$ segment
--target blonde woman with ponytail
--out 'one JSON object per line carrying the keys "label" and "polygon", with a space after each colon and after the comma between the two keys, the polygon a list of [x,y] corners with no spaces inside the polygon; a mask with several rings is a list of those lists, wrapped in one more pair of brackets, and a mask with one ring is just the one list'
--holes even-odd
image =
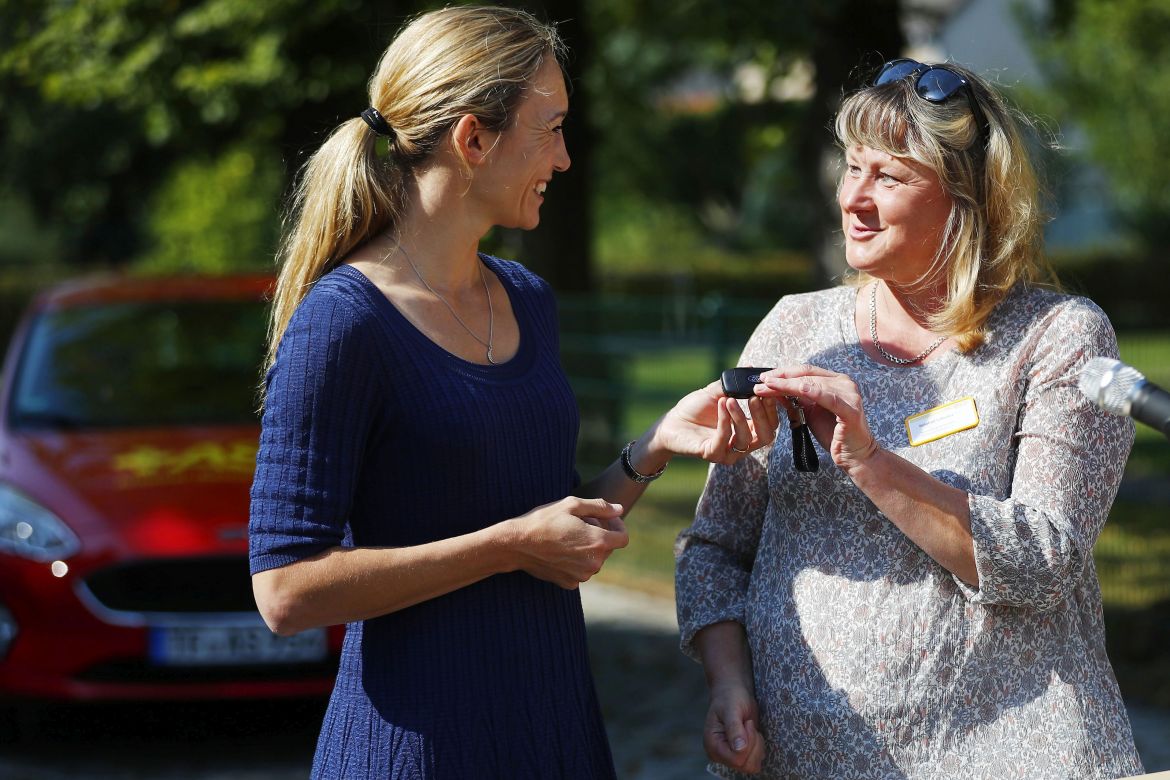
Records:
{"label": "blonde woman with ponytail", "polygon": [[[902,59],[887,63],[871,84],[846,98],[835,121],[845,163],[838,192],[845,256],[857,278],[835,289],[783,298],[759,325],[742,355],[742,365],[767,367],[755,395],[798,405],[828,466],[805,474],[763,449],[740,464],[712,467],[693,525],[680,537],[676,587],[683,647],[703,663],[712,692],[704,739],[715,775],[778,778],[1113,778],[1142,773],[1125,710],[1105,649],[1101,597],[1091,554],[1118,488],[1134,435],[1132,423],[1100,411],[1077,390],[1078,373],[1092,357],[1117,355],[1116,336],[1105,314],[1092,301],[1047,289],[1037,179],[1025,142],[1026,119],[1010,110],[995,88],[967,68]],[[775,448],[792,444],[782,432]]]}
{"label": "blonde woman with ponytail", "polygon": [[256,603],[272,631],[284,635],[333,624],[348,624],[339,674],[316,748],[314,778],[571,778],[583,780],[615,776],[589,668],[578,587],[628,540],[622,517],[676,453],[731,464],[773,439],[777,420],[775,401],[754,400],[744,409],[712,385],[687,395],[590,482],[581,483],[573,463],[579,413],[559,362],[555,304],[547,284],[518,264],[481,254],[477,243],[491,227],[535,228],[551,181],[571,165],[561,126],[569,107],[557,32],[521,10],[463,6],[427,13],[405,26],[386,51],[369,83],[370,106],[338,127],[306,165],[293,201],[273,309],[261,443],[252,493],[250,559]]}

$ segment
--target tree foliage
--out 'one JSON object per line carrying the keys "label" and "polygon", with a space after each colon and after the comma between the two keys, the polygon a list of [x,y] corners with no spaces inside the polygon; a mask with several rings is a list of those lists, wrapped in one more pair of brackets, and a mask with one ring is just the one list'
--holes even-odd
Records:
{"label": "tree foliage", "polygon": [[[906,44],[900,27],[900,0],[827,0],[813,4],[789,0],[725,3],[718,0],[639,0],[599,0],[591,6],[598,31],[599,54],[591,71],[591,90],[597,97],[593,120],[603,139],[599,145],[601,178],[607,192],[631,194],[680,206],[708,236],[731,247],[778,246],[820,254],[822,238],[833,231],[833,185],[824,168],[833,148],[829,122],[845,90],[858,85],[855,75],[901,52]],[[839,248],[821,261],[821,276],[832,276],[838,269]],[[715,91],[717,100],[703,99]]]}
{"label": "tree foliage", "polygon": [[1162,0],[1067,0],[1055,4],[1051,15],[1032,18],[1034,37],[1052,87],[1047,96],[1064,118],[1072,120],[1085,133],[1087,155],[1106,171],[1116,198],[1118,211],[1148,248],[1160,247],[1170,236],[1170,160],[1163,149],[1170,132],[1170,4]]}
{"label": "tree foliage", "polygon": [[[133,260],[157,267],[225,268],[268,265],[277,231],[280,198],[296,168],[336,124],[365,107],[365,82],[383,48],[406,18],[439,2],[342,0],[244,2],[240,0],[0,0],[0,155],[0,187],[26,203],[72,262],[117,265]],[[539,231],[495,238],[565,290],[589,285],[593,205],[664,208],[694,227],[695,236],[734,248],[762,244],[809,248],[824,230],[830,192],[823,187],[822,152],[830,140],[826,125],[850,73],[863,58],[879,59],[902,49],[898,0],[824,0],[816,4],[758,0],[528,0],[518,3],[559,24],[571,47],[572,109],[567,131],[574,168],[554,182]]]}
{"label": "tree foliage", "polygon": [[[195,3],[172,0],[100,0],[78,3],[1,0],[0,13],[0,111],[6,118],[0,133],[4,184],[27,199],[42,223],[62,231],[71,261],[116,266],[143,255],[159,258],[169,250],[156,246],[170,228],[190,229],[181,215],[162,216],[161,209],[250,210],[254,205],[230,199],[263,199],[273,214],[282,188],[303,154],[340,119],[364,107],[364,85],[378,55],[404,16],[418,10],[419,3],[375,3],[346,0],[240,2],[236,0],[207,0]],[[253,266],[269,263],[271,247],[256,255],[257,242],[270,242],[275,227],[252,220],[210,220],[211,241],[236,248],[223,264]],[[228,170],[250,156],[260,173],[253,181],[224,189]],[[274,165],[282,165],[281,176],[270,175]]]}

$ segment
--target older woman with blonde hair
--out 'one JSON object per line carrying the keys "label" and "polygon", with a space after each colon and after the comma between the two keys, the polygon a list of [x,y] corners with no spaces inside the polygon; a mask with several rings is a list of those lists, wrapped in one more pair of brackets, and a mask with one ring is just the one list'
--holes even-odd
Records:
{"label": "older woman with blonde hair", "polygon": [[628,538],[621,518],[676,453],[730,464],[771,439],[776,423],[775,402],[757,400],[746,413],[713,385],[690,394],[626,448],[605,472],[582,485],[573,462],[579,414],[559,361],[555,304],[547,284],[518,264],[479,253],[478,242],[494,226],[533,229],[551,180],[571,164],[560,127],[569,108],[557,32],[521,10],[463,6],[427,13],[407,25],[389,46],[370,82],[370,106],[337,128],[306,166],[294,201],[274,303],[262,433],[252,494],[250,557],[255,599],[268,625],[279,635],[337,623],[348,623],[338,676],[316,749],[314,778],[603,778],[615,775],[589,668],[578,588]]}
{"label": "older woman with blonde hair", "polygon": [[1089,300],[1046,288],[1037,178],[1027,152],[1023,122],[988,83],[964,67],[890,61],[871,84],[846,98],[835,122],[845,164],[838,192],[846,259],[857,276],[851,285],[783,298],[757,327],[740,364],[765,368],[755,396],[781,398],[798,420],[803,416],[828,465],[814,473],[793,470],[786,434],[740,463],[713,466],[694,521],[679,541],[677,588],[683,647],[705,666],[712,696],[703,740],[718,775],[760,774],[772,778],[1105,778],[1141,772],[1126,713],[1105,651],[1101,598],[1091,551],[1114,499],[1133,438],[1132,422],[1100,412],[1077,391],[1078,372],[1095,355],[1116,356],[1116,337],[1105,314]]}

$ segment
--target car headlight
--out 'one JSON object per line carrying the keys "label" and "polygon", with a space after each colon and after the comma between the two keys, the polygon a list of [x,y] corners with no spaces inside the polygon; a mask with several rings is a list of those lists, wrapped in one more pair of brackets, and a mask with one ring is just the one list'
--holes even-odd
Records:
{"label": "car headlight", "polygon": [[0,483],[0,551],[39,561],[60,561],[76,553],[81,547],[77,537],[61,520],[48,510],[9,486]]}

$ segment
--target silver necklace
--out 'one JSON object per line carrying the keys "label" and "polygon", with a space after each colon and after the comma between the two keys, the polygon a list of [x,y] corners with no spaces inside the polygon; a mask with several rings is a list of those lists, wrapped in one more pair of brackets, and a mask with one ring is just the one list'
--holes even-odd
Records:
{"label": "silver necklace", "polygon": [[921,361],[929,355],[947,339],[946,335],[941,336],[913,358],[903,358],[893,355],[884,348],[878,340],[876,324],[876,304],[877,282],[875,281],[872,286],[869,304],[869,312],[870,316],[869,323],[870,333],[873,344],[883,358],[892,363],[899,365],[908,365]]}
{"label": "silver necklace", "polygon": [[481,262],[477,259],[480,277],[482,282],[489,309],[489,330],[487,342],[476,334],[459,315],[451,304],[432,287],[424,278],[408,253],[402,245],[398,243],[397,248],[406,258],[419,280],[439,301],[443,303],[458,323],[479,343],[486,348],[486,358],[489,364],[498,365],[494,358],[493,350],[494,332],[494,310],[490,293]]}

